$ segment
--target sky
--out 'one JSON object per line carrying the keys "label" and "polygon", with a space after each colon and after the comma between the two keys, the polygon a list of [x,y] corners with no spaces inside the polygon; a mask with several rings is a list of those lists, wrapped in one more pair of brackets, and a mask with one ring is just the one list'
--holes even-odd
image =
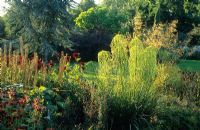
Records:
{"label": "sky", "polygon": [[3,16],[5,13],[5,7],[9,7],[8,6],[4,1],[5,0],[0,0],[0,16]]}
{"label": "sky", "polygon": [[[5,8],[9,7],[7,6],[9,5],[4,2],[6,0],[0,0],[0,16],[2,16],[6,13]],[[98,4],[100,3],[100,0],[95,0],[95,3]],[[80,3],[81,0],[74,0],[78,3]]]}

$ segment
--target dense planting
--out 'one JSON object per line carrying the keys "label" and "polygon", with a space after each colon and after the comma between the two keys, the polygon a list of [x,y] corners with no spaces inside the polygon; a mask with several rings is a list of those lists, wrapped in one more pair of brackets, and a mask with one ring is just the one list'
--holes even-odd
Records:
{"label": "dense planting", "polygon": [[198,129],[200,125],[199,122],[200,113],[199,108],[199,95],[200,91],[199,86],[199,73],[181,71],[175,63],[164,59],[158,61],[159,48],[153,44],[149,45],[142,41],[136,36],[131,39],[127,39],[124,35],[116,35],[113,39],[111,45],[111,52],[105,51],[98,52],[98,63],[93,62],[89,62],[84,65],[80,60],[77,52],[70,56],[61,54],[58,66],[50,60],[46,65],[42,60],[38,58],[36,52],[33,57],[29,58],[27,54],[27,50],[21,49],[20,53],[16,51],[12,53],[10,45],[8,52],[6,45],[1,52],[1,105],[0,103],[1,116],[0,120],[2,129],[12,128],[33,129],[57,129],[126,129]]}
{"label": "dense planting", "polygon": [[94,0],[82,0],[79,4],[74,1],[68,0],[7,0],[6,3],[10,6],[6,14],[0,18],[0,130],[141,130],[200,130],[200,61],[198,61],[200,54],[200,48],[199,44],[200,40],[200,29],[199,24],[200,2],[195,0],[188,1],[184,0],[173,1],[167,0],[135,0],[131,1],[123,0],[103,0],[100,5],[96,5]]}

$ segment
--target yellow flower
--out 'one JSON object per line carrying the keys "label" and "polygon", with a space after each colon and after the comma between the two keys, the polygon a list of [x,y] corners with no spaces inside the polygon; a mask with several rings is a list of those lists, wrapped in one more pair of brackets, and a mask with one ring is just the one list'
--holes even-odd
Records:
{"label": "yellow flower", "polygon": [[40,92],[42,92],[46,90],[46,87],[44,86],[40,86],[39,89]]}

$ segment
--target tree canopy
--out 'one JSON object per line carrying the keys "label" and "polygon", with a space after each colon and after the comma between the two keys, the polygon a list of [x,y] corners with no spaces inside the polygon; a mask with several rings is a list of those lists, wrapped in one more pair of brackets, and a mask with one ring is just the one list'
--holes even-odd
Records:
{"label": "tree canopy", "polygon": [[52,51],[53,53],[56,48],[63,47],[71,47],[71,44],[69,38],[69,26],[70,16],[67,10],[70,8],[70,0],[53,0],[49,1],[43,0],[11,0],[8,2],[11,6],[6,16],[7,18],[9,33],[12,38],[17,38],[22,37],[22,38],[25,44],[26,42],[32,50],[33,51],[37,51],[41,53],[46,59],[47,61],[48,54],[50,51],[52,55]]}
{"label": "tree canopy", "polygon": [[5,35],[4,28],[5,30],[5,25],[2,17],[0,17],[0,38],[1,38]]}
{"label": "tree canopy", "polygon": [[88,29],[92,30],[107,31],[116,32],[120,31],[121,27],[121,25],[125,20],[126,22],[126,16],[121,14],[118,14],[116,11],[112,10],[107,9],[109,8],[103,7],[92,7],[86,11],[82,12],[75,20],[77,26],[84,29]]}

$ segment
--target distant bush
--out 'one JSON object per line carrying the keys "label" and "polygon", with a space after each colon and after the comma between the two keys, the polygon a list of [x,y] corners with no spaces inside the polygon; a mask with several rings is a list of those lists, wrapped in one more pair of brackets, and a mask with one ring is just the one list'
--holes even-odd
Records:
{"label": "distant bush", "polygon": [[166,130],[170,129],[193,130],[197,130],[200,126],[200,121],[199,123],[200,117],[200,113],[199,108],[190,104],[190,105],[188,104],[186,100],[180,100],[179,98],[168,96],[164,96],[158,101],[157,112],[156,117],[154,117],[153,121],[154,128],[159,130],[161,129]]}

